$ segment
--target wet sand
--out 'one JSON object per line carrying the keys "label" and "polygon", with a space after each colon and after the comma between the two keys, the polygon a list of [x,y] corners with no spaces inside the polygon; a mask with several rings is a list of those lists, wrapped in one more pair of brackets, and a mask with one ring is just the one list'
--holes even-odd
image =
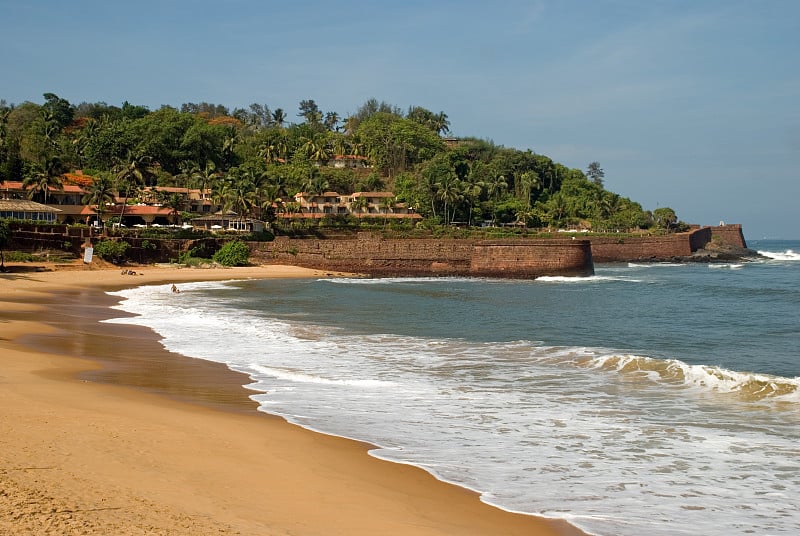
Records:
{"label": "wet sand", "polygon": [[118,268],[98,269],[77,265],[44,272],[29,271],[0,274],[0,534],[62,534],[174,535],[225,534],[262,535],[362,534],[433,535],[576,535],[582,533],[562,522],[508,513],[482,503],[474,493],[440,482],[421,469],[371,458],[364,443],[313,433],[257,411],[245,388],[247,378],[221,365],[171,354],[159,344],[157,335],[145,327],[98,322],[121,313],[109,309],[116,301],[103,291],[145,284],[208,280],[326,276],[321,272],[282,265],[228,269],[179,269],[172,267],[141,267],[136,275],[122,275]]}

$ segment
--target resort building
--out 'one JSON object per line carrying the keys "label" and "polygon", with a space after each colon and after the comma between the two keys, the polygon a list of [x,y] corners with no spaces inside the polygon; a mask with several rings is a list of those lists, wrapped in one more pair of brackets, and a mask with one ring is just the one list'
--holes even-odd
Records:
{"label": "resort building", "polygon": [[26,189],[21,181],[5,181],[0,186],[0,197],[9,200],[28,200],[57,209],[55,213],[57,223],[86,223],[87,217],[91,218],[95,213],[89,209],[82,203],[82,199],[86,192],[81,186],[73,184],[63,184],[62,188],[49,187],[46,195],[42,192],[36,192],[30,200],[30,190]]}
{"label": "resort building", "polygon": [[0,199],[0,218],[4,218],[22,220],[41,221],[49,223],[56,223],[60,210],[52,207],[28,200],[18,199]]}
{"label": "resort building", "polygon": [[[113,201],[105,206],[100,215],[94,206],[83,205],[83,201],[94,178],[77,172],[63,175],[61,188],[49,187],[46,192],[26,189],[21,181],[6,181],[0,184],[0,199],[17,201],[14,209],[6,209],[4,213],[25,215],[22,219],[37,219],[56,223],[96,225],[110,220],[125,227],[181,225],[181,213],[188,212],[201,217],[191,219],[192,226],[199,229],[217,230],[221,229],[251,232],[263,230],[265,223],[250,216],[260,217],[258,213],[248,214],[222,213],[222,206],[212,198],[211,190],[180,187],[146,187],[126,192],[118,192]],[[331,216],[348,216],[358,218],[380,218],[384,220],[422,220],[421,216],[405,203],[397,201],[394,192],[356,192],[348,195],[329,191],[321,193],[300,192],[295,195],[293,204],[277,201],[273,206],[278,218],[289,220],[316,220]],[[365,157],[349,156],[337,156],[330,161],[334,167],[355,167],[368,165]]]}
{"label": "resort building", "polygon": [[336,192],[326,192],[319,194],[300,192],[294,196],[298,211],[282,211],[280,217],[293,219],[297,218],[318,219],[326,216],[341,215],[347,215],[360,218],[371,217],[378,217],[388,219],[405,219],[420,220],[421,216],[405,203],[397,202],[395,194],[391,192],[358,192],[351,194],[340,194]]}
{"label": "resort building", "polygon": [[212,231],[223,230],[245,232],[263,232],[265,228],[265,222],[254,218],[242,217],[232,211],[224,212],[220,211],[214,214],[191,219],[191,228]]}

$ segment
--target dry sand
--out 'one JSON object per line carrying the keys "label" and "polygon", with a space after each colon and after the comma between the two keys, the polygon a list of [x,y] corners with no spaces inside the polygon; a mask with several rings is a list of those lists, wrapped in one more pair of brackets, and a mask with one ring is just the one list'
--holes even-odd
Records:
{"label": "dry sand", "polygon": [[0,534],[115,535],[507,535],[582,534],[567,523],[508,513],[481,503],[474,493],[438,481],[422,470],[369,457],[366,444],[312,433],[260,412],[241,386],[248,380],[220,365],[168,354],[150,329],[97,322],[120,313],[108,310],[114,300],[102,291],[135,285],[186,281],[286,277],[318,277],[322,272],[284,266],[220,269],[135,268],[137,275],[122,275],[120,268],[99,268],[77,264],[43,272],[29,271],[0,274]]}

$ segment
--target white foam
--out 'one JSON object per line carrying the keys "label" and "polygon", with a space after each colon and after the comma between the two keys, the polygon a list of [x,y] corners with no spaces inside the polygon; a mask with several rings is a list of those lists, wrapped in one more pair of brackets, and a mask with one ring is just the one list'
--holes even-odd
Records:
{"label": "white foam", "polygon": [[691,387],[723,393],[739,393],[748,399],[776,398],[785,401],[800,402],[800,378],[789,378],[728,370],[723,368],[704,365],[692,365],[679,360],[671,359],[664,360],[629,354],[608,354],[594,357],[586,361],[587,365],[599,369],[614,370],[620,372],[640,374],[654,382]]}
{"label": "white foam", "polygon": [[613,281],[622,281],[639,282],[633,279],[622,277],[602,275],[592,275],[590,276],[543,276],[536,278],[536,282],[553,283],[593,283]]}
{"label": "white foam", "polygon": [[709,264],[709,269],[727,269],[736,270],[740,269],[744,267],[744,265],[740,263],[713,263]]}
{"label": "white foam", "polygon": [[800,260],[800,253],[797,253],[790,249],[783,252],[761,251],[759,249],[758,253],[763,256],[774,260],[785,261],[796,261]]}
{"label": "white foam", "polygon": [[329,385],[348,386],[368,388],[383,388],[392,386],[392,382],[383,381],[374,379],[357,380],[353,379],[331,379],[309,374],[305,374],[301,372],[281,369],[273,367],[268,367],[256,364],[251,364],[249,369],[270,377],[298,383],[311,383],[323,385]]}
{"label": "white foam", "polygon": [[629,262],[628,266],[632,268],[668,268],[688,266],[686,263],[673,263],[663,262],[641,263],[637,263]]}
{"label": "white foam", "polygon": [[[173,296],[168,288],[123,291],[121,308],[144,316],[120,321],[145,323],[160,332],[167,347],[185,354],[222,362],[251,376],[260,408],[306,428],[381,445],[372,455],[425,468],[439,478],[479,492],[484,500],[507,510],[569,519],[588,532],[626,536],[642,534],[729,534],[730,528],[778,535],[798,533],[800,521],[792,500],[800,494],[800,470],[796,463],[796,436],[791,433],[798,389],[788,396],[789,411],[772,404],[779,396],[761,396],[757,389],[800,381],[741,373],[583,346],[544,346],[529,340],[478,343],[457,339],[350,333],[299,321],[275,319],[268,311],[244,311],[230,306],[229,285],[214,285],[212,293],[188,292]],[[745,404],[732,405],[726,396],[751,386],[767,412]],[[761,492],[777,493],[766,501]]]}
{"label": "white foam", "polygon": [[501,283],[508,281],[501,279],[465,277],[452,277],[448,276],[442,277],[427,276],[425,277],[378,277],[340,278],[323,278],[318,280],[321,281],[338,284],[351,285],[371,285],[404,284],[433,283],[449,284],[456,282],[464,282],[489,281]]}

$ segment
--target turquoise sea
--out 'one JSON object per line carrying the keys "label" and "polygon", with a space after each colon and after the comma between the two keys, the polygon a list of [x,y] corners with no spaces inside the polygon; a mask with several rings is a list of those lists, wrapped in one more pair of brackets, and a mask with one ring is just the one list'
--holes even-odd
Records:
{"label": "turquoise sea", "polygon": [[532,281],[449,278],[263,280],[184,284],[176,296],[168,285],[121,291],[121,308],[140,316],[110,320],[147,325],[162,335],[167,349],[192,357],[222,362],[251,376],[253,396],[263,410],[315,431],[363,440],[376,446],[371,455],[424,468],[439,478],[480,492],[484,501],[511,511],[563,518],[595,535],[672,535],[799,534],[800,525],[800,241],[754,241],[747,244],[765,257],[751,262],[719,264],[597,264],[595,276],[582,278],[543,278]]}

